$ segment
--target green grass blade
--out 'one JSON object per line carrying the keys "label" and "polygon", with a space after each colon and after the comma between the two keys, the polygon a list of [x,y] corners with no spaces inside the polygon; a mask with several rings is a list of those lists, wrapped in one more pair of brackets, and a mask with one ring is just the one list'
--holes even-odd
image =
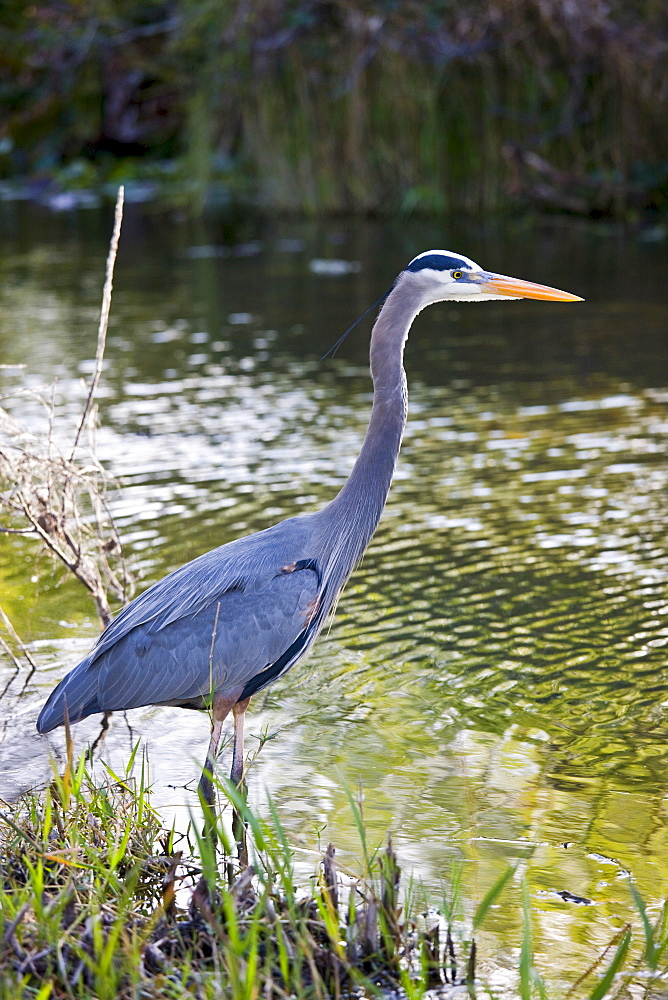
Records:
{"label": "green grass blade", "polygon": [[344,787],[345,793],[348,800],[359,837],[364,856],[366,867],[365,875],[370,876],[372,863],[367,846],[366,836],[360,803],[361,795],[361,790],[357,802],[354,798],[347,784]]}
{"label": "green grass blade", "polygon": [[475,912],[473,920],[473,929],[476,930],[480,927],[489,909],[496,901],[507,884],[516,872],[514,866],[509,866],[502,874],[487,892],[478,906]]}
{"label": "green grass blade", "polygon": [[645,904],[636,886],[630,882],[630,890],[641,919],[645,936],[645,947],[644,956],[650,969],[656,972],[657,960],[657,952],[655,938],[655,931],[648,917]]}
{"label": "green grass blade", "polygon": [[611,985],[616,974],[622,965],[626,957],[630,945],[632,934],[630,925],[626,931],[606,972],[601,980],[590,994],[587,1000],[603,1000]]}
{"label": "green grass blade", "polygon": [[522,901],[523,925],[519,967],[521,1000],[531,1000],[532,962],[531,919],[531,906],[528,886],[525,878],[522,878]]}
{"label": "green grass blade", "polygon": [[444,885],[442,891],[442,911],[448,923],[451,924],[463,915],[462,879],[464,867],[462,861],[455,861],[451,865],[449,887]]}

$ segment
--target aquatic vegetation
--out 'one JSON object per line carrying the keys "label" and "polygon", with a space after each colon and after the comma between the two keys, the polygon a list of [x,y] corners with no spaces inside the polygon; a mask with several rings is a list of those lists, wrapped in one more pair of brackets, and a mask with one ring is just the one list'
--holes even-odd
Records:
{"label": "aquatic vegetation", "polygon": [[11,0],[0,33],[0,93],[11,110],[0,146],[0,175],[54,175],[69,190],[94,187],[94,178],[127,182],[140,199],[161,190],[200,209],[215,182],[225,197],[250,198],[269,208],[313,212],[488,211],[528,204],[580,213],[624,215],[648,208],[665,208],[668,195],[668,148],[664,125],[668,99],[664,71],[666,24],[662,4],[622,4],[481,0],[466,5],[444,2],[375,3],[359,9],[345,0],[327,4],[258,0],[245,5],[190,2],[81,7],[74,1],[28,8]]}

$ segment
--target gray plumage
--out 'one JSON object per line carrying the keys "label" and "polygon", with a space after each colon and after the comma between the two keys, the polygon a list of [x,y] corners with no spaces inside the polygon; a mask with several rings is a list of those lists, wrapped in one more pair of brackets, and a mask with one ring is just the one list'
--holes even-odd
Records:
{"label": "gray plumage", "polygon": [[476,300],[506,297],[577,299],[565,293],[482,271],[472,260],[446,251],[430,251],[416,258],[397,278],[374,325],[369,351],[375,395],[367,433],[351,474],[338,495],[320,511],[290,518],[258,533],[231,542],[200,556],[151,586],[120,612],[85,659],[53,690],[37,721],[39,733],[47,733],[66,721],[75,722],[95,713],[157,704],[213,709],[214,728],[201,787],[210,802],[212,790],[205,773],[212,771],[223,719],[232,708],[235,712],[234,780],[241,778],[244,713],[248,698],[281,675],[308,651],[318,635],[343,586],[368,545],[386,502],[406,420],[406,381],[403,366],[403,348],[414,317],[429,303],[450,299]]}

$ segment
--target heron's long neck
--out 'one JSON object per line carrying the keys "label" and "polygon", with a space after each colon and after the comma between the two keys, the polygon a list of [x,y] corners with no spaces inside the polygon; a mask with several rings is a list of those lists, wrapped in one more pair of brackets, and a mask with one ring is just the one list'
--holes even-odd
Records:
{"label": "heron's long neck", "polygon": [[376,527],[386,501],[397,459],[407,415],[407,395],[406,380],[403,364],[403,352],[409,329],[419,309],[412,300],[407,302],[405,295],[397,296],[396,286],[388,298],[373,328],[370,347],[370,360],[374,389],[374,398],[369,424],[363,444],[350,476],[337,496],[328,507],[330,514],[339,514],[350,529],[347,533],[356,540],[353,548],[361,550],[355,555],[350,553],[355,562],[361,555]]}

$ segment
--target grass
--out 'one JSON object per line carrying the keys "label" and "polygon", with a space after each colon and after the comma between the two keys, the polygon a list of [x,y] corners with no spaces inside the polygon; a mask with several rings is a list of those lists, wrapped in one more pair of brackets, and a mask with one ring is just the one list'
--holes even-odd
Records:
{"label": "grass", "polygon": [[[405,979],[410,964],[419,969],[423,941],[403,915],[398,896],[400,871],[390,844],[381,852],[364,851],[367,876],[351,889],[347,903],[340,899],[333,848],[329,847],[315,893],[302,896],[295,889],[292,852],[273,805],[267,822],[255,816],[237,790],[227,785],[226,794],[243,818],[253,842],[254,865],[240,870],[229,862],[221,883],[212,847],[193,826],[179,847],[175,833],[162,831],[142,773],[137,785],[126,775],[109,774],[105,785],[95,785],[84,758],[68,762],[63,777],[57,775],[42,796],[30,796],[5,811],[0,819],[3,843],[1,905],[5,924],[2,960],[2,997],[65,996],[106,998],[145,997],[228,997],[251,1000],[261,992],[265,996],[338,997],[344,988],[363,985],[372,995]],[[193,885],[202,874],[210,890],[198,903],[182,904],[179,886]],[[221,822],[217,830],[229,859],[233,849]],[[432,966],[439,961],[432,949]],[[49,984],[52,993],[39,993]]]}
{"label": "grass", "polygon": [[[70,745],[66,766],[44,792],[25,797],[0,813],[0,908],[4,923],[0,956],[0,999],[5,1000],[172,998],[254,1000],[258,997],[327,1000],[352,994],[376,998],[399,991],[410,1000],[420,1000],[433,989],[476,997],[476,939],[491,908],[503,905],[504,893],[517,871],[507,867],[466,922],[460,869],[454,867],[448,892],[426,920],[424,891],[414,883],[400,894],[401,872],[390,839],[382,849],[368,846],[360,804],[349,794],[349,803],[361,842],[362,874],[341,884],[333,845],[328,846],[310,891],[297,890],[291,846],[271,800],[266,820],[254,814],[239,791],[223,781],[220,789],[227,804],[241,815],[250,843],[252,865],[239,867],[224,821],[216,822],[225,857],[223,866],[193,822],[184,836],[164,829],[151,803],[144,764],[132,779],[133,759],[122,776],[108,769],[105,782],[94,782],[85,756],[74,762]],[[627,996],[626,985],[639,979],[650,989],[664,970],[668,933],[665,906],[654,923],[634,885],[630,887],[639,916],[638,927],[624,926],[576,983],[551,992],[533,965],[531,896],[525,880],[521,885],[522,924],[519,930],[517,980],[520,1000],[560,996],[591,1000]],[[630,961],[632,938],[639,954]]]}

